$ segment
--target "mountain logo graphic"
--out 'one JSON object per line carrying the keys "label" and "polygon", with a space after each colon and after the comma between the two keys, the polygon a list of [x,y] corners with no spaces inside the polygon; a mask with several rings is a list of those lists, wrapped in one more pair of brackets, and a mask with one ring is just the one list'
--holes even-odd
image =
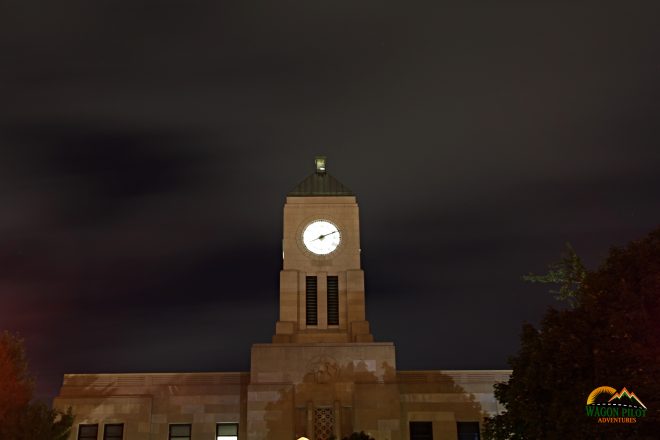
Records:
{"label": "mountain logo graphic", "polygon": [[588,417],[598,417],[598,423],[637,423],[637,419],[646,415],[647,408],[634,392],[629,392],[625,386],[618,393],[614,387],[606,386],[601,386],[593,390],[588,396],[585,409]]}

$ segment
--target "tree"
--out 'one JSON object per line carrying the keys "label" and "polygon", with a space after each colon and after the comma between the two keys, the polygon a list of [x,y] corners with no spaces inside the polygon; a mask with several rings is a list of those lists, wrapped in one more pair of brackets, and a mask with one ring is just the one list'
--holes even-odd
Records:
{"label": "tree", "polygon": [[30,400],[33,389],[33,382],[29,375],[28,371],[27,362],[23,348],[23,341],[7,332],[3,332],[0,336],[0,426],[5,425],[8,416],[11,410],[25,406]]}
{"label": "tree", "polygon": [[28,371],[28,366],[22,340],[16,336],[4,331],[0,336],[0,439],[23,440],[63,440],[67,438],[73,421],[73,416],[70,411],[63,413],[52,409],[43,403],[31,401],[34,386],[34,382]]}
{"label": "tree", "polygon": [[[574,306],[566,310],[549,309],[544,316],[538,330],[529,324],[523,325],[520,350],[510,361],[513,370],[509,381],[495,385],[495,396],[507,409],[503,414],[487,419],[484,435],[488,439],[552,439],[556,438],[625,439],[655,439],[660,431],[660,354],[660,227],[643,240],[633,242],[623,249],[613,248],[600,268],[592,272],[587,270],[574,291]],[[648,407],[647,415],[634,424],[598,424],[594,419],[585,415],[586,398],[593,389],[605,385],[633,390]]]}
{"label": "tree", "polygon": [[568,302],[571,307],[575,307],[579,304],[580,300],[581,287],[587,274],[586,268],[570,243],[566,243],[564,252],[560,261],[550,265],[548,273],[544,275],[529,274],[523,277],[523,280],[534,283],[549,283],[559,286],[558,290],[550,289],[550,292],[555,295],[556,299]]}
{"label": "tree", "polygon": [[66,440],[69,435],[73,421],[73,415],[70,408],[66,414],[52,409],[42,402],[34,402],[17,411],[10,424],[8,426],[0,428],[1,438],[20,440]]}

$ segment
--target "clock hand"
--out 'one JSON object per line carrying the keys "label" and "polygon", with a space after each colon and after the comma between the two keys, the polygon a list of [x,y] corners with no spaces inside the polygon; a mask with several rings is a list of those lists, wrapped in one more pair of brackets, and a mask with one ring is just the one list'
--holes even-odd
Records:
{"label": "clock hand", "polygon": [[310,242],[313,241],[320,240],[328,236],[338,232],[339,231],[334,231],[324,235],[321,235],[317,238],[310,241]]}

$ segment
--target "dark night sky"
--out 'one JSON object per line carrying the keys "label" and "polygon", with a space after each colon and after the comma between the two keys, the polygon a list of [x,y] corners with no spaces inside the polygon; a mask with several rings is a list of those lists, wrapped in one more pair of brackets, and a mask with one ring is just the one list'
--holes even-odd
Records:
{"label": "dark night sky", "polygon": [[611,247],[643,236],[660,223],[660,7],[657,1],[613,2],[493,2],[488,6],[434,6],[399,2],[277,1],[256,5],[213,1],[150,2],[22,1],[0,4],[0,227],[0,327],[23,334],[42,397],[53,397],[65,372],[204,371],[248,370],[250,343],[270,341],[277,315],[282,213],[285,193],[312,171],[314,154],[327,154],[330,172],[357,193],[361,211],[363,266],[366,272],[368,317],[377,340],[396,342],[399,369],[507,368],[506,358],[516,352],[522,322],[537,323],[547,306],[556,303],[544,288],[523,284],[521,274],[543,271],[569,240],[593,269]]}

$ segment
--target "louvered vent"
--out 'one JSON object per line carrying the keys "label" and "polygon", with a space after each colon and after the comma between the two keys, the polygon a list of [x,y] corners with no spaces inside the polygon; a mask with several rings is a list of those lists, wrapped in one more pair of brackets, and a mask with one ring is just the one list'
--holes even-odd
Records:
{"label": "louvered vent", "polygon": [[339,307],[338,276],[327,276],[327,319],[329,325],[339,325]]}
{"label": "louvered vent", "polygon": [[318,325],[317,312],[317,276],[306,276],[306,324],[310,326],[314,326]]}

